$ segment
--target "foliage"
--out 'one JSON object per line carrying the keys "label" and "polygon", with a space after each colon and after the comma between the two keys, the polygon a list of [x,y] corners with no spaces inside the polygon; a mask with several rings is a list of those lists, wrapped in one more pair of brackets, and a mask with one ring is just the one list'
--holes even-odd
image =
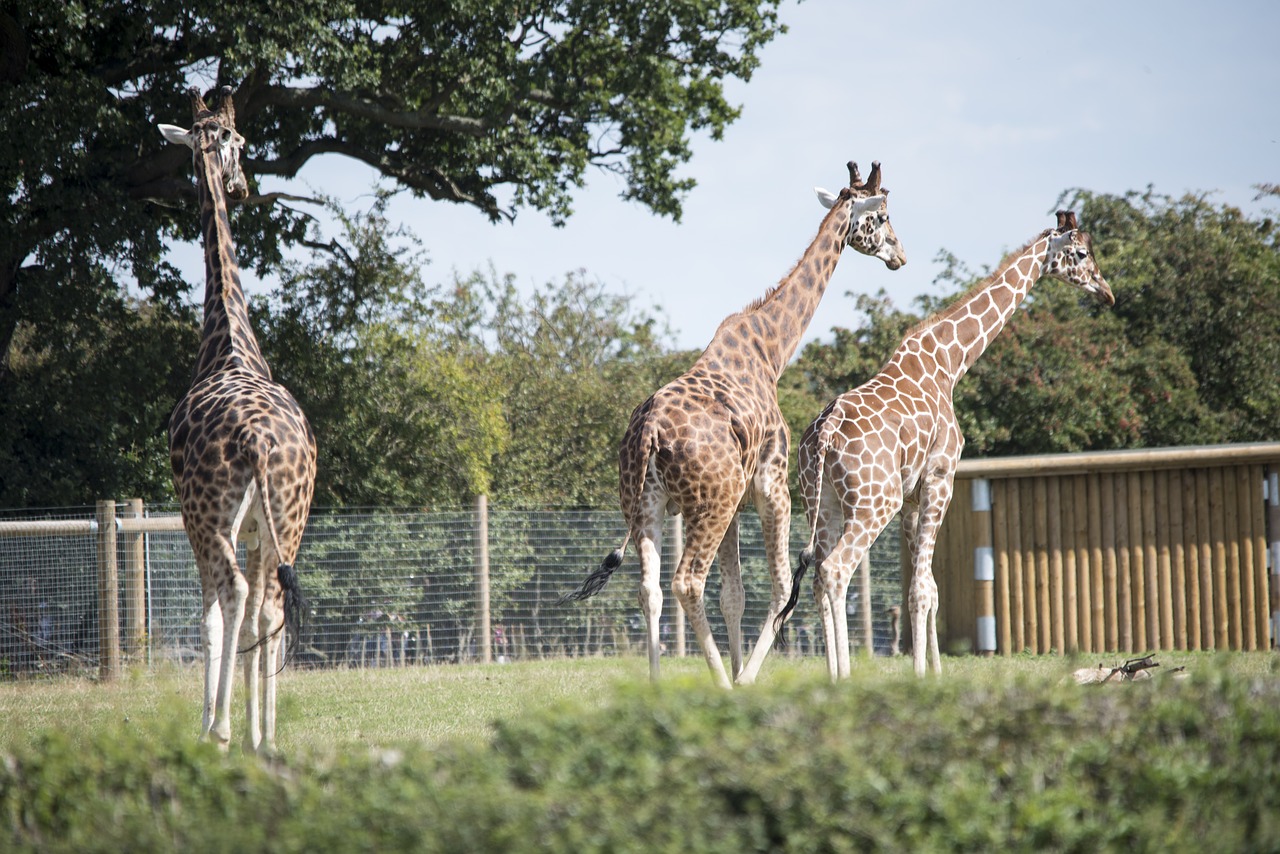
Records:
{"label": "foliage", "polygon": [[780,32],[774,0],[688,4],[665,0],[508,3],[480,0],[450,3],[410,2],[391,9],[370,0],[329,0],[199,8],[169,0],[139,4],[117,0],[45,4],[0,2],[0,189],[8,202],[0,211],[0,364],[19,320],[32,322],[56,281],[60,298],[82,305],[116,299],[128,277],[167,306],[179,300],[187,287],[163,257],[165,241],[175,236],[196,239],[189,152],[163,143],[154,125],[188,117],[187,86],[235,86],[237,124],[249,142],[245,164],[255,195],[234,219],[241,260],[247,265],[280,261],[282,246],[302,239],[305,218],[281,204],[281,194],[257,194],[259,177],[296,175],[313,157],[336,154],[362,161],[416,195],[473,206],[495,220],[531,206],[564,220],[590,165],[618,174],[626,187],[622,194],[663,215],[679,218],[682,198],[693,182],[677,173],[690,157],[689,134],[704,131],[717,139],[739,113],[723,95],[726,78],[750,79],[761,48]]}
{"label": "foliage", "polygon": [[318,436],[317,506],[396,506],[455,505],[489,489],[490,460],[502,452],[508,438],[496,390],[483,366],[484,352],[476,347],[450,346],[432,333],[439,307],[420,275],[425,259],[411,235],[388,226],[383,194],[368,213],[349,216],[332,207],[344,230],[343,240],[319,246],[310,265],[286,264],[280,287],[272,294],[274,305],[255,302],[259,340],[277,380],[293,391]]}
{"label": "foliage", "polygon": [[[0,379],[0,507],[63,506],[90,503],[97,497],[116,495],[119,484],[129,484],[131,495],[153,500],[171,496],[166,427],[169,412],[190,382],[190,368],[173,360],[174,353],[196,354],[197,329],[148,303],[106,303],[100,306],[78,306],[58,300],[47,306],[56,318],[19,328],[7,377]],[[57,334],[45,337],[36,333],[57,328]]]}
{"label": "foliage", "polygon": [[[657,850],[680,847],[709,851],[778,850],[1202,850],[1206,838],[1224,850],[1273,850],[1280,842],[1280,707],[1274,675],[1246,677],[1201,657],[1184,683],[1161,674],[1151,683],[1087,688],[1023,674],[1006,662],[976,662],[988,676],[921,680],[864,673],[833,687],[816,670],[753,689],[723,693],[699,679],[580,691],[547,708],[532,692],[527,668],[487,668],[442,691],[488,694],[490,677],[533,711],[505,711],[487,739],[433,743],[418,740],[353,749],[342,744],[264,762],[238,753],[226,758],[170,725],[115,723],[73,739],[55,728],[7,751],[0,769],[0,812],[7,850],[272,847],[282,850]],[[344,691],[329,683],[325,705],[349,713]],[[419,683],[397,680],[406,700]],[[571,663],[553,664],[562,680]]]}

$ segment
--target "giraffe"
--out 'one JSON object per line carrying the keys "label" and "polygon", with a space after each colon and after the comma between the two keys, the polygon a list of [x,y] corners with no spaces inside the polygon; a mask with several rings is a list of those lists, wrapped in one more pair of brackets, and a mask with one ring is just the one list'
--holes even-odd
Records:
{"label": "giraffe", "polygon": [[[170,459],[184,525],[194,553],[202,588],[202,644],[204,671],[203,734],[225,751],[230,741],[230,700],[238,642],[244,655],[247,722],[245,749],[269,751],[274,749],[277,665],[284,627],[296,643],[302,602],[293,564],[309,512],[314,486],[316,443],[305,415],[286,388],[274,382],[251,329],[228,219],[228,199],[243,200],[249,190],[238,159],[246,141],[236,130],[231,88],[223,86],[217,112],[207,108],[198,91],[191,90],[194,122],[190,130],[162,123],[158,128],[168,141],[192,148],[206,267],[203,331],[192,384],[169,419]],[[246,572],[237,567],[236,540],[247,543]]]}
{"label": "giraffe", "polygon": [[[777,382],[814,313],[845,245],[882,260],[891,271],[905,264],[905,254],[890,223],[878,161],[864,183],[852,161],[848,164],[851,185],[835,194],[816,188],[820,202],[829,209],[813,241],[790,273],[762,297],[722,321],[710,344],[689,371],[653,394],[634,411],[620,447],[620,500],[628,531],[622,542],[568,599],[583,599],[598,592],[621,563],[629,540],[635,539],[641,570],[639,601],[646,620],[650,678],[656,681],[659,671],[659,621],[663,597],[660,582],[661,531],[665,513],[684,515],[686,545],[672,581],[672,591],[690,620],[714,680],[726,689],[732,686],[710,629],[702,596],[712,561],[718,552],[722,579],[721,608],[727,626],[733,677],[740,685],[753,682],[775,638],[775,619],[788,595],[791,582],[788,557],[790,502],[787,481],[790,434],[777,402]],[[772,582],[771,605],[749,660],[743,665],[741,619],[746,601],[739,563],[738,513],[751,500],[761,519]]]}
{"label": "giraffe", "polygon": [[783,620],[797,602],[799,582],[809,563],[815,563],[814,595],[823,624],[831,680],[849,676],[846,591],[854,569],[893,516],[900,511],[913,573],[908,596],[915,674],[925,675],[926,641],[934,672],[941,673],[936,624],[938,593],[931,566],[936,536],[951,499],[954,474],[965,444],[953,408],[953,387],[995,338],[1040,276],[1061,280],[1084,290],[1102,303],[1114,306],[1114,298],[1094,259],[1090,235],[1078,227],[1074,212],[1058,211],[1056,228],[1048,229],[1008,257],[994,274],[907,334],[877,376],[832,401],[804,432],[797,449],[800,486],[812,535],[800,557]]}

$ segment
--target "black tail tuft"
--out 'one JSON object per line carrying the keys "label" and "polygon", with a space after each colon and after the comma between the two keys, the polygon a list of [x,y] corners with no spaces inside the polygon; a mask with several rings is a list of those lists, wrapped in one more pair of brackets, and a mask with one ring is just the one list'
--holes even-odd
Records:
{"label": "black tail tuft", "polygon": [[277,577],[284,594],[284,622],[287,633],[287,647],[284,661],[288,660],[299,643],[302,624],[302,618],[306,603],[301,591],[297,573],[292,565],[282,562],[278,567]]}
{"label": "black tail tuft", "polygon": [[614,572],[623,562],[623,549],[616,549],[607,555],[599,568],[594,571],[587,577],[579,588],[561,597],[556,604],[561,604],[571,601],[580,601],[595,595],[603,589]]}
{"label": "black tail tuft", "polygon": [[775,624],[775,631],[782,632],[786,619],[798,603],[800,587],[800,583],[808,567],[813,559],[813,553],[807,549],[802,551],[797,562],[797,567],[793,575],[791,590],[788,600],[776,619]]}

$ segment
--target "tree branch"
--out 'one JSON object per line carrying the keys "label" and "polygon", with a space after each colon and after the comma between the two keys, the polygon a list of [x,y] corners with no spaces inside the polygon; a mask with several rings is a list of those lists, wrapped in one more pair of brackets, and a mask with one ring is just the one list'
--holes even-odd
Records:
{"label": "tree branch", "polygon": [[387,109],[366,99],[355,97],[323,87],[314,87],[305,89],[276,86],[264,86],[255,93],[255,106],[268,105],[291,109],[309,109],[322,108],[344,113],[388,126],[415,129],[431,129],[477,137],[481,136],[498,123],[493,120],[441,114],[431,111],[396,111]]}

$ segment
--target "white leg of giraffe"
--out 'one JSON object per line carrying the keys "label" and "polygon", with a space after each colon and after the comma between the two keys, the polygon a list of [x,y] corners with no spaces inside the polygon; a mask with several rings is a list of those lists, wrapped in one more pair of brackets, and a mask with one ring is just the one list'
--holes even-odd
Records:
{"label": "white leg of giraffe", "polygon": [[743,669],[743,641],[741,625],[745,606],[745,590],[742,579],[740,557],[739,518],[736,514],[730,522],[721,541],[718,551],[721,582],[720,606],[727,633],[732,675],[736,682]]}
{"label": "white leg of giraffe", "polygon": [[267,592],[263,549],[252,528],[245,536],[249,543],[246,560],[246,574],[249,587],[245,610],[246,614],[240,637],[240,646],[245,687],[246,726],[243,745],[247,753],[257,751],[262,741],[260,706],[261,673],[262,669],[260,640],[263,636],[261,616]]}
{"label": "white leg of giraffe", "polygon": [[651,521],[636,533],[635,539],[640,565],[640,582],[638,592],[639,604],[646,621],[646,640],[651,682],[659,679],[660,661],[660,622],[663,604],[663,593],[660,580],[662,529],[662,515],[659,511],[656,521]]}
{"label": "white leg of giraffe", "polygon": [[[212,569],[208,575],[229,581],[218,591],[216,607],[220,612],[221,624],[219,633],[214,628],[216,619],[206,610],[206,636],[210,638],[210,650],[206,652],[206,662],[210,662],[213,640],[216,634],[221,633],[221,653],[217,665],[213,715],[209,733],[220,749],[227,750],[230,738],[230,704],[240,631],[244,617],[245,602],[248,595],[248,584],[237,568],[233,543],[219,536],[215,543],[216,553],[205,557]],[[206,675],[206,692],[211,677]]]}
{"label": "white leg of giraffe", "polygon": [[[837,658],[837,672],[839,678],[847,678],[850,674],[850,650],[848,634],[847,590],[854,573],[886,523],[884,510],[868,514],[864,511],[863,515],[871,518],[858,518],[851,515],[845,518],[841,535],[831,555],[824,563],[824,582],[832,618],[835,638],[834,645]],[[847,514],[853,512],[846,507]]]}
{"label": "white leg of giraffe", "polygon": [[842,520],[838,501],[829,485],[825,485],[822,503],[817,524],[813,570],[813,592],[815,604],[822,626],[829,676],[834,683],[838,677],[838,659],[833,612],[831,603],[827,596],[826,575],[828,561],[838,542]]}
{"label": "white leg of giraffe", "polygon": [[[260,752],[269,753],[275,750],[277,675],[281,666],[281,654],[286,638],[286,631],[284,627],[283,596],[277,583],[269,584],[260,618],[260,635],[268,638],[263,645],[261,670],[262,690],[262,735],[260,743],[254,747]],[[275,564],[268,563],[268,572],[275,572]]]}
{"label": "white leg of giraffe", "polygon": [[[909,593],[909,607],[911,611],[914,670],[917,676],[925,675],[927,654],[931,652],[934,674],[941,674],[941,667],[936,630],[936,615],[939,605],[937,588],[932,571],[932,561],[937,535],[950,503],[953,485],[953,471],[945,468],[942,475],[926,475],[920,489],[920,499],[913,557],[913,577]],[[938,470],[931,465],[928,470]]]}
{"label": "white leg of giraffe", "polygon": [[223,643],[223,613],[216,591],[211,584],[202,584],[201,644],[204,673],[204,692],[201,737],[210,737],[214,719],[221,667]]}
{"label": "white leg of giraffe", "polygon": [[703,596],[707,577],[716,551],[733,516],[733,510],[726,514],[701,516],[686,515],[686,536],[685,549],[672,581],[673,592],[685,611],[712,674],[718,685],[727,689],[732,686],[711,631]]}
{"label": "white leg of giraffe", "polygon": [[771,583],[770,603],[759,634],[743,672],[736,677],[739,684],[752,684],[758,676],[764,660],[775,642],[777,618],[791,594],[791,567],[788,551],[789,547],[791,502],[786,479],[785,465],[779,475],[776,471],[766,483],[757,483],[757,510],[760,518]]}

